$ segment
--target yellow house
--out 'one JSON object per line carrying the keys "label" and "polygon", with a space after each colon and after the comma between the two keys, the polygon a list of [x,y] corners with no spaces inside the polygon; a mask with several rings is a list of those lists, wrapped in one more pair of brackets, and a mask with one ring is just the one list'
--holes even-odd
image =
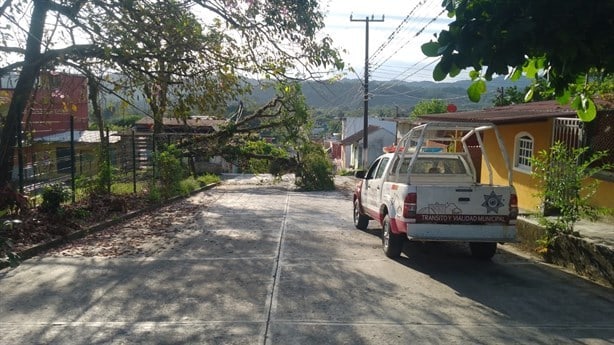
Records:
{"label": "yellow house", "polygon": [[[595,121],[584,124],[579,121],[574,111],[553,101],[544,101],[493,108],[477,111],[427,115],[421,116],[421,120],[432,121],[491,122],[496,124],[507,149],[513,165],[513,182],[518,194],[520,208],[526,212],[537,212],[542,201],[536,196],[539,189],[536,180],[532,178],[532,172],[530,159],[540,151],[549,149],[555,141],[561,141],[572,147],[588,146],[593,150],[608,150],[609,154],[607,161],[614,164],[614,110],[599,111]],[[614,171],[609,171],[594,177],[600,181],[598,190],[591,200],[594,206],[614,208]],[[507,183],[507,170],[501,158],[491,160],[495,183]],[[483,138],[486,150],[499,149],[494,135],[487,135]],[[483,164],[481,177],[488,176]]]}

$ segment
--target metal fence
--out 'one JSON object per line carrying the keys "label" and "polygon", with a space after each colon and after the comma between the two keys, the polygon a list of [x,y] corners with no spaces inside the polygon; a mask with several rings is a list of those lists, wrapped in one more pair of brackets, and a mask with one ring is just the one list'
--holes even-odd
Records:
{"label": "metal fence", "polygon": [[565,144],[569,149],[573,149],[583,147],[588,147],[590,152],[603,151],[607,151],[608,155],[599,163],[607,163],[614,164],[614,135],[611,134],[614,132],[614,111],[601,111],[597,117],[591,122],[583,122],[576,118],[556,118],[554,122],[554,126],[552,143],[559,141]]}
{"label": "metal fence", "polygon": [[37,194],[44,186],[53,184],[62,183],[74,189],[78,180],[83,181],[91,180],[99,173],[101,161],[108,161],[113,169],[113,182],[132,182],[135,193],[137,182],[147,180],[152,177],[154,143],[152,134],[138,134],[133,131],[115,134],[119,140],[112,140],[108,147],[106,157],[101,156],[101,142],[87,143],[81,143],[74,140],[70,142],[38,143],[16,149],[19,163],[13,168],[12,177],[19,190],[27,194]]}
{"label": "metal fence", "polygon": [[552,143],[560,142],[566,145],[570,149],[575,149],[583,146],[584,140],[584,132],[582,122],[577,118],[556,118],[554,122],[553,129],[553,138]]}

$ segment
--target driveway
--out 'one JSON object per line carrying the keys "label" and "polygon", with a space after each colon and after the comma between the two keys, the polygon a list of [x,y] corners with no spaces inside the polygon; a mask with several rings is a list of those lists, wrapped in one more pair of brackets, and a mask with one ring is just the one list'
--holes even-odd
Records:
{"label": "driveway", "polygon": [[254,185],[252,181],[234,181],[202,193],[96,235],[22,263],[17,269],[0,271],[0,344],[414,344],[435,343],[462,344],[611,344],[614,340],[614,292],[609,289],[501,249],[491,263],[473,260],[464,244],[407,244],[402,258],[396,262],[383,256],[375,223],[367,232],[353,229],[350,199],[341,192],[300,193],[283,184]]}

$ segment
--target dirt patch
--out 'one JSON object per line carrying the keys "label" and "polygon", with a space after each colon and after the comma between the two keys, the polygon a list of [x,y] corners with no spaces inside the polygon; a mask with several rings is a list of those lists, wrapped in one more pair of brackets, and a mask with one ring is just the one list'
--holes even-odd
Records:
{"label": "dirt patch", "polygon": [[83,200],[73,204],[65,206],[56,212],[44,212],[38,208],[30,209],[22,213],[3,216],[2,222],[9,221],[13,222],[14,226],[4,229],[3,236],[12,242],[13,251],[20,252],[37,245],[58,239],[70,234],[113,219],[118,219],[130,212],[152,206],[145,195],[136,194],[123,196],[100,196]]}
{"label": "dirt patch", "polygon": [[[192,196],[144,213],[134,218],[106,228],[47,251],[49,255],[64,256],[102,257],[137,256],[148,256],[161,251],[170,246],[177,235],[188,224],[197,212],[201,212],[223,195],[225,185],[273,185],[290,189],[295,188],[293,176],[287,175],[277,179],[265,174],[253,176],[245,175],[230,176],[225,179],[221,186],[198,193]],[[60,214],[50,215],[35,211],[17,217],[22,221],[22,225],[6,232],[13,243],[13,251],[18,252],[64,237],[72,233],[93,227],[111,220],[124,218],[128,213],[152,207],[145,195],[131,195],[126,197],[100,198],[82,202],[65,207]],[[335,187],[350,200],[357,180],[351,176],[335,176]]]}
{"label": "dirt patch", "polygon": [[145,213],[137,217],[113,226],[50,250],[47,254],[59,256],[106,257],[135,256],[150,256],[167,248],[179,232],[183,231],[184,227],[189,223],[196,213],[201,212],[223,195],[223,191],[213,189],[198,193],[193,196]]}

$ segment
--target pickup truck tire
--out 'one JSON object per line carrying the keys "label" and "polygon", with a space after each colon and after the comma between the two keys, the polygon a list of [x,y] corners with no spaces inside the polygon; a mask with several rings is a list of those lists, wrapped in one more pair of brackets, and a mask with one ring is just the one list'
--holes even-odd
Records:
{"label": "pickup truck tire", "polygon": [[353,215],[353,219],[355,227],[360,230],[366,230],[368,227],[369,219],[367,216],[360,213],[360,208],[359,201],[357,198],[355,201],[354,199]]}
{"label": "pickup truck tire", "polygon": [[382,226],[383,230],[382,233],[382,243],[384,252],[387,257],[392,258],[397,258],[400,256],[405,240],[404,236],[396,234],[391,232],[390,218],[387,214],[384,218]]}
{"label": "pickup truck tire", "polygon": [[483,260],[489,260],[493,257],[496,252],[497,244],[496,242],[471,242],[469,243],[472,256],[478,259]]}

